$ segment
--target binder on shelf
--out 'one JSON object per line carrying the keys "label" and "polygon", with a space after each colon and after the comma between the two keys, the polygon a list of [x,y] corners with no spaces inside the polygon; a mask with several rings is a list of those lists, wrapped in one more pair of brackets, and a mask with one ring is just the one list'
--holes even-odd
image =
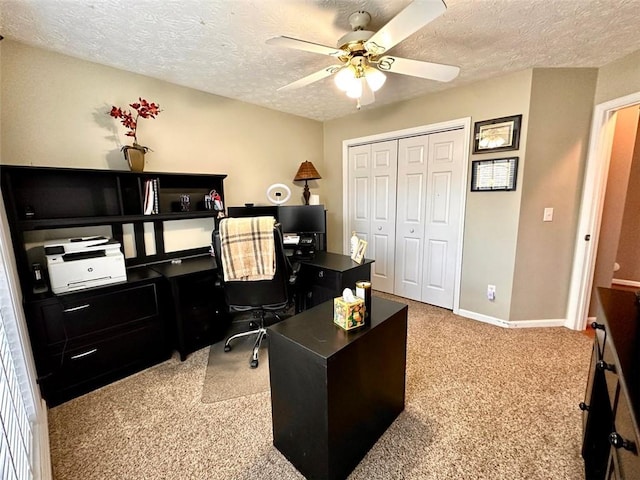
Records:
{"label": "binder on shelf", "polygon": [[158,179],[156,178],[154,179],[146,180],[145,183],[144,208],[144,215],[158,214],[159,212],[158,184]]}
{"label": "binder on shelf", "polygon": [[158,178],[154,178],[153,181],[153,214],[158,214],[159,212],[159,182]]}

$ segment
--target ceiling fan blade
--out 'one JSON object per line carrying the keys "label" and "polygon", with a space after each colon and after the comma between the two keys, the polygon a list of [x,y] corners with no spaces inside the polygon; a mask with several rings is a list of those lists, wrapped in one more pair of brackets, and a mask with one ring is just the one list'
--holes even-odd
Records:
{"label": "ceiling fan blade", "polygon": [[304,51],[337,57],[348,55],[348,52],[343,50],[293,38],[284,36],[278,36],[266,40],[266,44],[301,50]]}
{"label": "ceiling fan blade", "polygon": [[459,67],[442,64],[421,61],[389,56],[382,56],[379,60],[377,65],[378,69],[383,71],[414,76],[444,82],[448,82],[456,78],[460,71]]}
{"label": "ceiling fan blade", "polygon": [[446,11],[446,6],[442,0],[415,0],[393,18],[369,39],[365,44],[367,51],[374,55],[381,55],[406,38],[442,14]]}
{"label": "ceiling fan blade", "polygon": [[359,100],[360,105],[364,106],[371,104],[375,102],[375,95],[373,91],[369,85],[365,77],[361,77],[360,79],[362,87],[362,92],[361,96]]}
{"label": "ceiling fan blade", "polygon": [[291,90],[303,87],[310,84],[332,75],[338,71],[343,68],[343,65],[332,65],[314,73],[300,79],[277,89],[279,91],[284,91]]}

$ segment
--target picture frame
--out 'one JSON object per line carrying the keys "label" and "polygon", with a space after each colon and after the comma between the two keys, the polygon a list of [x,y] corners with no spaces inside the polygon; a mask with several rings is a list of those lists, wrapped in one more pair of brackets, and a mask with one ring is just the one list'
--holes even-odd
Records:
{"label": "picture frame", "polygon": [[472,168],[471,191],[512,191],[516,189],[518,164],[519,157],[502,158],[485,160],[476,160],[472,161]]}
{"label": "picture frame", "polygon": [[351,257],[352,260],[356,262],[361,264],[363,262],[368,242],[366,240],[360,239],[359,239],[357,248],[356,249],[353,253]]}
{"label": "picture frame", "polygon": [[509,150],[517,150],[519,146],[522,115],[518,115],[498,118],[474,123],[474,132],[473,153],[475,154]]}

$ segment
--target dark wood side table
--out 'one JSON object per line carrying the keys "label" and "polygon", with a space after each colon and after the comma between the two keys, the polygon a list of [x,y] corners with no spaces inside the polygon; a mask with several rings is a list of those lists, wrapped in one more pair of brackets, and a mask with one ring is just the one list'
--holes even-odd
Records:
{"label": "dark wood side table", "polygon": [[360,280],[371,280],[371,265],[374,261],[366,258],[362,264],[353,261],[348,255],[319,251],[310,259],[299,260],[301,267],[298,276],[298,297],[296,301],[296,313],[309,308],[341,295],[344,288],[355,290],[355,283]]}
{"label": "dark wood side table", "polygon": [[372,300],[371,325],[347,332],[333,324],[333,301],[328,301],[268,328],[269,342],[269,361],[274,445],[308,479],[345,479],[404,408],[407,328],[407,305],[376,297]]}

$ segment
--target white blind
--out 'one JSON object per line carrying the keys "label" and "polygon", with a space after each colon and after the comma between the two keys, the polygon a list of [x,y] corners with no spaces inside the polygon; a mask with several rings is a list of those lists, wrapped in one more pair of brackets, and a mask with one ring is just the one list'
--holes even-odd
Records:
{"label": "white blind", "polygon": [[0,479],[5,480],[26,480],[34,478],[32,467],[33,435],[30,417],[33,418],[33,410],[25,395],[25,389],[21,388],[16,368],[21,358],[20,349],[11,348],[11,326],[16,324],[16,320],[7,280],[7,275],[2,254],[0,257]]}

